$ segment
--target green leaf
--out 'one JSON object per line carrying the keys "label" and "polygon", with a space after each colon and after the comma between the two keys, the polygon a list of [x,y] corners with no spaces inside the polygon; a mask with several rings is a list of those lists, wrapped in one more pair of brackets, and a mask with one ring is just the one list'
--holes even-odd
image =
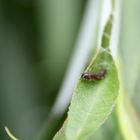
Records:
{"label": "green leaf", "polygon": [[66,135],[65,135],[67,123],[67,120],[66,120],[63,125],[61,129],[58,131],[53,140],[66,140]]}
{"label": "green leaf", "polygon": [[107,69],[107,72],[104,79],[99,81],[95,80],[96,81],[85,80],[81,78],[74,92],[74,93],[69,111],[68,116],[68,122],[67,126],[66,135],[68,140],[84,140],[89,136],[95,132],[100,125],[104,123],[105,120],[111,112],[117,97],[118,93],[119,85],[117,71],[112,57],[110,53],[104,49],[102,48],[101,48],[98,53],[96,57],[86,71],[92,72],[98,72],[103,69]]}
{"label": "green leaf", "polygon": [[[117,70],[113,59],[108,49],[100,48],[98,51],[96,56],[91,63],[87,69],[86,72],[94,73],[99,74],[102,70],[106,70],[106,74],[105,74],[103,79],[101,80],[91,80],[85,79],[81,77],[74,91],[70,107],[69,108],[68,116],[67,121],[63,127],[61,131],[61,135],[60,137],[60,132],[55,136],[54,140],[85,140],[95,132],[105,121],[111,112],[113,108],[116,101],[118,95],[119,85]],[[64,135],[63,139],[62,138]]]}
{"label": "green leaf", "polygon": [[95,131],[97,132],[87,140],[123,140],[123,138],[120,132],[120,129],[118,124],[118,120],[115,110],[116,112],[116,106],[113,111],[105,123],[100,127],[99,131]]}

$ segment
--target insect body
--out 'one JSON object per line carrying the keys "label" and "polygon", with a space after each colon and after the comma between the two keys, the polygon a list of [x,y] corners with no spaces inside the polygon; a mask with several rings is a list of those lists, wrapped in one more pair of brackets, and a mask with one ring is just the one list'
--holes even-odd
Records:
{"label": "insect body", "polygon": [[98,73],[85,72],[80,76],[83,78],[89,80],[102,80],[105,76],[107,71],[108,70],[104,69],[102,70]]}

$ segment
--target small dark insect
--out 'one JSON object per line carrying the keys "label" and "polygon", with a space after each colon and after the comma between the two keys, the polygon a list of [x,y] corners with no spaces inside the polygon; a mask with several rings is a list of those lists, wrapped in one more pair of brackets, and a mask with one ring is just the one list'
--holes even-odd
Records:
{"label": "small dark insect", "polygon": [[85,72],[80,76],[83,78],[89,80],[102,80],[105,76],[107,71],[108,70],[104,69],[102,70],[98,73]]}

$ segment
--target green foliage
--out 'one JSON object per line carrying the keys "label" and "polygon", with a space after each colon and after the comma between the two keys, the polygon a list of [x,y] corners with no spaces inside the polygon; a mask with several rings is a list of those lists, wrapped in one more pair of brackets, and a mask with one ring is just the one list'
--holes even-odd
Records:
{"label": "green foliage", "polygon": [[62,140],[60,139],[69,140],[85,140],[90,136],[95,133],[95,132],[105,121],[108,117],[111,112],[113,107],[116,102],[117,96],[119,92],[119,84],[117,71],[114,60],[113,59],[110,53],[109,47],[110,45],[110,41],[112,29],[112,24],[113,16],[111,13],[104,29],[102,37],[102,43],[101,41],[102,46],[97,52],[95,57],[90,64],[86,70],[87,73],[92,74],[99,74],[102,70],[106,71],[103,76],[104,78],[99,80],[97,79],[89,79],[83,76],[79,81],[74,91],[70,107],[69,108],[68,116],[64,125],[60,131],[54,138],[56,140]]}
{"label": "green foliage", "polygon": [[[30,140],[83,140],[139,140],[140,136],[140,104],[139,100],[140,96],[140,73],[140,54],[140,38],[140,20],[139,16],[140,10],[140,0],[113,0],[105,1],[94,0],[94,9],[91,4],[87,9],[85,8],[91,0],[87,1],[83,0],[71,0],[67,1],[63,0],[34,1],[0,0],[0,6],[0,78],[0,139],[5,140],[13,139],[17,140],[16,136],[21,140],[27,139]],[[97,25],[95,31],[91,29],[91,34],[94,35],[93,40],[86,43],[93,47],[90,52],[92,52],[92,61],[88,63],[91,57],[89,51],[81,53],[81,59],[84,53],[89,54],[87,60],[78,59],[80,64],[86,66],[89,64],[84,74],[88,74],[88,76],[80,76],[80,71],[78,81],[75,86],[66,119],[65,116],[67,110],[63,110],[60,114],[52,111],[53,105],[58,95],[65,74],[67,74],[66,69],[70,72],[69,65],[69,61],[74,60],[77,55],[75,52],[82,52],[75,44],[75,42],[80,42],[79,44],[85,45],[77,36],[82,35],[81,37],[90,38],[88,35],[83,35],[87,31],[82,29],[82,26],[90,17],[84,13],[91,11],[96,14],[92,18]],[[101,36],[100,48],[95,49],[94,45],[99,43],[100,38],[97,39],[99,32],[101,16],[101,8],[108,2],[110,2],[111,10]],[[111,42],[112,36],[117,33],[113,31],[116,22],[120,31],[118,44],[119,52],[116,59],[113,55],[114,47],[116,42]],[[5,125],[14,130],[15,136],[6,128],[7,136],[4,130]],[[82,70],[81,65],[70,64]],[[67,92],[66,92],[62,102],[67,98]],[[119,22],[114,21],[118,18]],[[65,82],[63,86],[68,85]],[[116,10],[119,10],[117,15]],[[92,25],[87,23],[87,26]],[[118,99],[119,92],[120,94]]]}

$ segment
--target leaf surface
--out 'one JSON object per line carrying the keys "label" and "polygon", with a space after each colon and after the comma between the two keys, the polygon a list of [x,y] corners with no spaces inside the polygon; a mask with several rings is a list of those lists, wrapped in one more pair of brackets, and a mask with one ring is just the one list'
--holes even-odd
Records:
{"label": "leaf surface", "polygon": [[[104,75],[103,79],[99,80],[89,80],[82,77],[80,79],[74,91],[70,107],[69,108],[68,116],[67,121],[61,130],[61,136],[60,138],[60,132],[56,135],[55,140],[85,140],[90,136],[104,123],[108,116],[111,112],[117,99],[119,86],[117,70],[113,59],[108,49],[100,48],[97,53],[97,54],[87,69],[86,72],[97,74],[99,74],[102,70],[106,70],[106,74]],[[59,133],[59,137],[58,139],[58,135]],[[62,136],[66,136],[62,138],[63,137]]]}
{"label": "leaf surface", "polygon": [[110,53],[110,52],[105,49],[101,48],[98,53],[96,57],[92,62],[90,66],[88,67],[86,71],[93,73],[97,73],[101,71],[102,69],[106,69],[107,73],[106,71],[105,77],[101,80],[89,80],[81,78],[76,88],[75,89],[72,99],[71,105],[69,109],[68,116],[66,134],[68,140],[84,140],[88,138],[88,136],[92,135],[106,119],[111,112],[114,105],[115,104],[118,93],[119,85],[117,71],[112,57]]}

